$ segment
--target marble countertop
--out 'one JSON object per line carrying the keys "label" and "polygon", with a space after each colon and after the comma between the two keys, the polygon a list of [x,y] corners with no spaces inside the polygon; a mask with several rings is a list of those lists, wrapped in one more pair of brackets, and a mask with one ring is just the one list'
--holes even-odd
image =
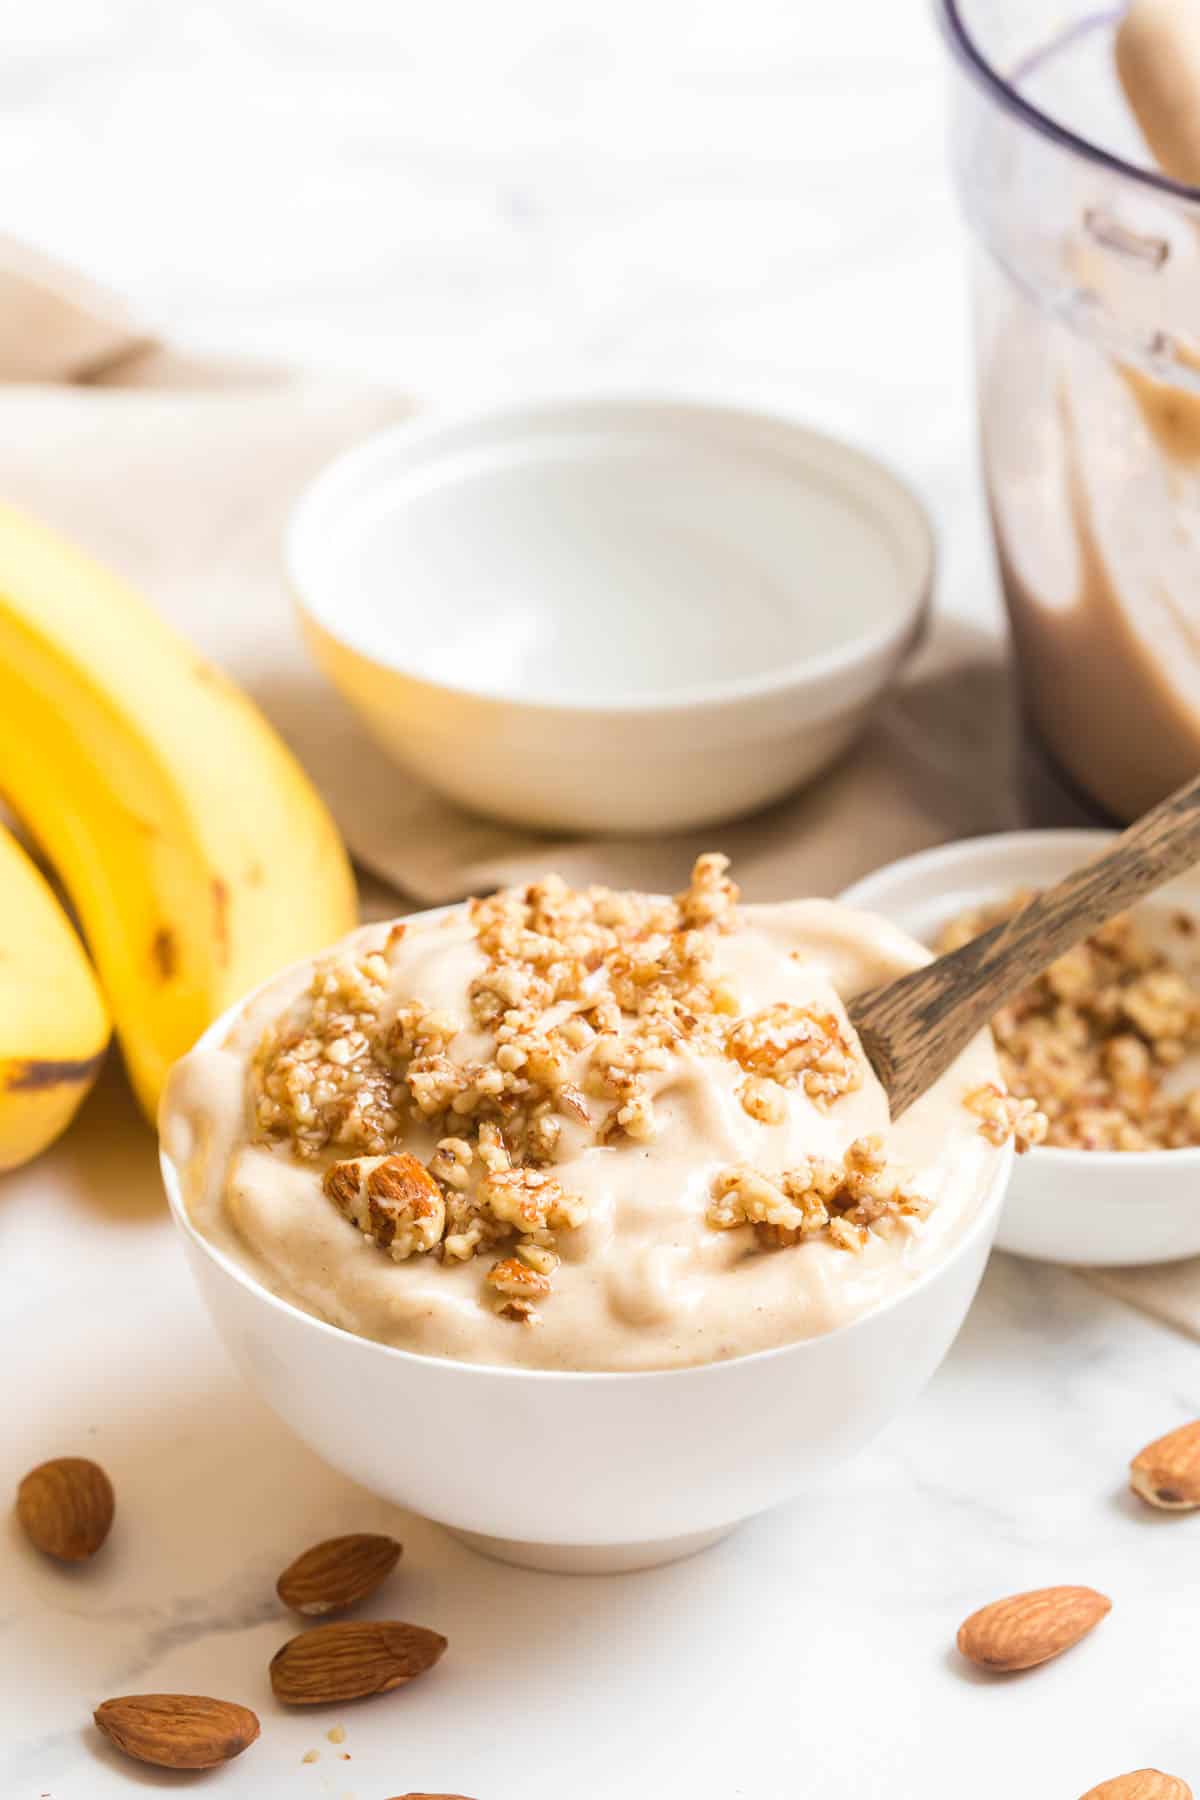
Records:
{"label": "marble countertop", "polygon": [[[415,1789],[505,1800],[625,1795],[663,1800],[858,1800],[869,1795],[1072,1800],[1105,1775],[1146,1764],[1196,1774],[1195,1683],[1200,1627],[1181,1571],[1195,1532],[1191,1520],[1153,1514],[1125,1491],[1124,1464],[1147,1436],[1190,1415],[1200,1391],[1200,1350],[1065,1273],[996,1256],[962,1337],[918,1405],[859,1459],[791,1505],[684,1564],[627,1577],[560,1577],[519,1571],[481,1559],[426,1522],[394,1512],[322,1465],[249,1396],[223,1355],[192,1288],[161,1203],[152,1140],[115,1077],[97,1091],[76,1130],[36,1167],[6,1184],[0,1207],[0,1333],[9,1379],[0,1440],[0,1489],[46,1454],[91,1454],[111,1472],[119,1499],[114,1535],[93,1564],[69,1571],[42,1561],[8,1518],[0,1546],[0,1789],[8,1800],[117,1800],[143,1786],[179,1789],[180,1781],[124,1762],[89,1726],[92,1705],[114,1692],[207,1691],[252,1705],[264,1721],[261,1743],[202,1784],[236,1800],[380,1800]],[[319,1536],[384,1528],[402,1538],[406,1554],[378,1616],[401,1615],[445,1632],[452,1647],[438,1670],[410,1690],[347,1708],[287,1714],[271,1699],[266,1663],[294,1628],[272,1593],[282,1563]],[[952,1648],[960,1618],[1000,1593],[1062,1581],[1093,1584],[1113,1597],[1113,1613],[1086,1643],[1056,1664],[1007,1681],[976,1675]]]}
{"label": "marble countertop", "polygon": [[[113,1539],[93,1565],[68,1572],[42,1562],[7,1521],[0,1536],[0,1788],[5,1800],[115,1800],[140,1788],[211,1790],[237,1800],[380,1800],[415,1789],[518,1800],[739,1800],[929,1795],[930,1800],[1069,1800],[1109,1774],[1152,1763],[1200,1782],[1193,1690],[1200,1626],[1180,1575],[1195,1525],[1150,1514],[1126,1495],[1123,1468],[1140,1444],[1198,1410],[1200,1347],[1062,1272],[996,1257],[962,1337],[919,1405],[855,1463],[801,1500],[687,1564],[636,1576],[586,1580],[523,1573],[481,1560],[423,1521],[399,1516],[321,1465],[256,1404],[225,1361],[190,1284],[161,1201],[151,1138],[113,1072],[53,1153],[0,1183],[0,1348],[9,1377],[0,1422],[0,1492],[51,1453],[93,1454],[111,1471],[119,1498]],[[922,489],[941,531],[941,604],[985,624],[998,617],[974,466],[961,240],[942,163],[940,53],[917,0],[848,0],[834,7],[529,0],[399,10],[380,0],[227,0],[159,8],[140,0],[54,0],[14,21],[0,78],[0,225],[90,269],[180,343],[337,365],[448,404],[559,386],[682,387],[781,405],[880,448]],[[384,1526],[407,1545],[391,1604],[452,1639],[439,1670],[409,1692],[329,1714],[285,1715],[271,1702],[265,1665],[290,1628],[272,1596],[281,1563],[318,1535]],[[263,1739],[245,1758],[193,1784],[121,1761],[90,1728],[91,1707],[110,1693],[166,1689],[227,1694],[262,1713]],[[1011,1682],[977,1678],[952,1651],[958,1621],[998,1594],[1057,1581],[1092,1583],[1113,1596],[1113,1616],[1070,1657]]]}

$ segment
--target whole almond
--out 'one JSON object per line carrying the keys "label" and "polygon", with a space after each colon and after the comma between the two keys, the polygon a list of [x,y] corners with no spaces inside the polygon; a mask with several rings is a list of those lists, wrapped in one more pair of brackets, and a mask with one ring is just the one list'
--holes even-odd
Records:
{"label": "whole almond", "polygon": [[1153,1769],[1142,1769],[1110,1779],[1088,1790],[1081,1800],[1193,1800],[1192,1789],[1186,1782]]}
{"label": "whole almond", "polygon": [[1147,1445],[1133,1460],[1130,1466],[1131,1485],[1136,1493],[1151,1505],[1168,1510],[1189,1510],[1200,1506],[1200,1419],[1181,1427]]}
{"label": "whole almond", "polygon": [[93,1555],[105,1542],[114,1519],[115,1499],[112,1484],[103,1469],[89,1459],[64,1457],[47,1461],[32,1469],[19,1484],[16,1506],[18,1518],[28,1537],[40,1551],[64,1561],[79,1562]]}
{"label": "whole almond", "polygon": [[334,1703],[390,1691],[421,1675],[437,1663],[447,1647],[447,1640],[436,1632],[402,1622],[354,1621],[316,1627],[289,1640],[274,1656],[270,1665],[270,1678],[276,1697],[285,1704],[305,1705]]}
{"label": "whole almond", "polygon": [[972,1614],[958,1630],[957,1647],[967,1659],[984,1668],[1004,1672],[1025,1670],[1051,1659],[1079,1642],[1111,1609],[1110,1599],[1087,1587],[1061,1586],[1036,1590],[999,1600]]}
{"label": "whole almond", "polygon": [[277,1593],[284,1603],[305,1615],[318,1616],[357,1604],[378,1588],[394,1568],[402,1553],[401,1543],[386,1535],[354,1534],[326,1540],[311,1547],[293,1561],[277,1580]]}
{"label": "whole almond", "polygon": [[93,1714],[98,1728],[123,1752],[136,1760],[171,1769],[208,1769],[239,1755],[259,1736],[260,1723],[253,1711],[239,1704],[200,1696],[173,1694],[128,1695],[103,1702]]}

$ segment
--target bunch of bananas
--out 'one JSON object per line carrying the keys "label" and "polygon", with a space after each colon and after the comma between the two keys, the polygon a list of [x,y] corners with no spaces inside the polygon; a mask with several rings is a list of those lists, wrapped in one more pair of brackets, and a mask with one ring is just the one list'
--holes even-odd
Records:
{"label": "bunch of bananas", "polygon": [[114,1024],[133,1085],[152,1118],[167,1070],[216,1016],[268,975],[348,931],[356,920],[350,867],[335,827],[300,767],[247,698],[191,648],[125,583],[24,516],[0,506],[0,793],[53,867],[78,917],[91,959],[46,881],[0,825],[0,1171],[27,1161],[64,1129],[95,1078]]}

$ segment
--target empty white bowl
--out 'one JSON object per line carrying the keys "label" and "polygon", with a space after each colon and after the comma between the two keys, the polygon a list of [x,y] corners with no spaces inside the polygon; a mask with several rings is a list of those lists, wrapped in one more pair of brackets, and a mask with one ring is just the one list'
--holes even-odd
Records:
{"label": "empty white bowl", "polygon": [[[331,1464],[377,1494],[443,1523],[476,1547],[503,1559],[541,1568],[594,1572],[644,1567],[690,1554],[721,1537],[740,1521],[784,1501],[870,1440],[912,1401],[944,1357],[976,1291],[991,1245],[1011,1167],[1011,1151],[997,1156],[992,1181],[975,1217],[942,1261],[878,1309],[828,1334],[765,1352],[692,1368],[630,1373],[563,1373],[477,1365],[414,1354],[349,1334],[276,1297],[199,1233],[188,1216],[173,1155],[185,1161],[191,1127],[180,1119],[164,1119],[162,1177],[192,1272],[226,1348],[250,1385],[296,1434]],[[237,1007],[205,1032],[200,1048],[224,1039]]]}
{"label": "empty white bowl", "polygon": [[[1042,1261],[1091,1266],[1155,1264],[1200,1254],[1200,1149],[1136,1152],[1083,1151],[1044,1145],[1017,1159],[996,1240],[998,1247]],[[1072,830],[1010,833],[959,842],[897,861],[857,882],[839,898],[847,904],[879,913],[923,941],[933,944],[943,926],[963,911],[1003,898],[1021,888],[1047,886],[1106,848],[1116,833]],[[1167,885],[1147,905],[1176,905],[1200,916],[1200,868]]]}
{"label": "empty white bowl", "polygon": [[285,538],[285,561],[307,641],[319,665],[396,759],[463,806],[531,827],[644,833],[706,825],[754,810],[814,775],[849,744],[920,634],[929,601],[933,562],[930,530],[920,505],[890,473],[860,452],[782,418],[696,403],[588,398],[387,430],[336,460],[297,502]]}

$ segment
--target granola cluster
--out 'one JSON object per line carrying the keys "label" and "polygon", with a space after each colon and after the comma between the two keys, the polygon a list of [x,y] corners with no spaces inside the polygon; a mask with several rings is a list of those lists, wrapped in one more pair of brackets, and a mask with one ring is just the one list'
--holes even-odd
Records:
{"label": "granola cluster", "polygon": [[[1200,1144],[1200,1090],[1173,1092],[1168,1080],[1187,1055],[1200,1048],[1200,980],[1178,968],[1170,955],[1127,913],[1110,922],[1058,961],[992,1020],[1008,1097],[979,1089],[967,1102],[982,1116],[981,1128],[994,1142],[1001,1109],[1008,1111],[1021,1148],[1021,1137],[1044,1114],[1044,1138],[1049,1144],[1088,1150],[1172,1149]],[[943,932],[940,948],[951,951],[1017,911],[1033,894],[1021,891],[1000,904],[963,915]],[[1166,927],[1182,947],[1200,928],[1190,914],[1171,914]],[[1025,1107],[1025,1114],[1011,1115],[1013,1105]]]}
{"label": "granola cluster", "polygon": [[881,1137],[874,1135],[854,1139],[840,1162],[812,1157],[776,1175],[737,1165],[723,1170],[715,1180],[707,1216],[710,1226],[721,1231],[751,1224],[763,1248],[780,1249],[823,1235],[841,1248],[857,1251],[866,1246],[870,1229],[884,1219],[924,1218],[929,1210],[929,1200],[906,1186],[902,1175],[889,1164]]}

